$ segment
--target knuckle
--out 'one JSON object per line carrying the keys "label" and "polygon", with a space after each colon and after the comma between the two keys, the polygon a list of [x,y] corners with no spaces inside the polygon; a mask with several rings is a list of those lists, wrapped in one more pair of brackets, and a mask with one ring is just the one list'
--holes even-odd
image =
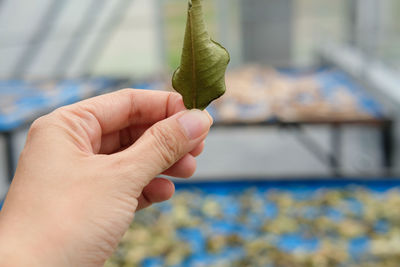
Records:
{"label": "knuckle", "polygon": [[48,129],[58,124],[58,123],[62,118],[63,114],[65,114],[66,110],[67,109],[63,107],[56,110],[33,121],[33,122],[30,126],[28,133],[28,137],[32,137],[36,135],[37,135],[37,133],[41,134]]}
{"label": "knuckle", "polygon": [[134,91],[133,90],[132,88],[123,88],[125,89],[121,89],[116,92],[119,93],[126,94],[130,94]]}
{"label": "knuckle", "polygon": [[42,130],[46,127],[47,121],[48,120],[47,117],[44,116],[37,119],[32,123],[30,127],[29,132],[28,134],[31,135]]}
{"label": "knuckle", "polygon": [[152,137],[154,141],[154,148],[160,155],[160,157],[167,166],[170,166],[175,163],[176,160],[179,156],[181,152],[181,146],[177,136],[173,134],[172,128],[165,126],[161,127],[160,125],[155,125],[155,127],[152,127],[149,132]]}
{"label": "knuckle", "polygon": [[66,115],[70,113],[70,112],[69,108],[66,106],[62,107],[61,107],[57,109],[48,115],[51,116],[52,116],[56,118],[57,119],[61,119],[69,115]]}

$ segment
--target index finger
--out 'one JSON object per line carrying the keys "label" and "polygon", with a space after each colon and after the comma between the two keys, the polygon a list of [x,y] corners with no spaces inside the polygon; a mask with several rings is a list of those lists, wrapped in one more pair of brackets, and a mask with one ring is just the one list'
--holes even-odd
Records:
{"label": "index finger", "polygon": [[85,100],[65,108],[73,110],[75,113],[88,114],[93,116],[80,116],[84,119],[96,118],[102,130],[102,135],[118,131],[132,125],[139,124],[153,124],[185,109],[182,98],[178,93],[159,91],[154,91],[134,89],[125,89]]}

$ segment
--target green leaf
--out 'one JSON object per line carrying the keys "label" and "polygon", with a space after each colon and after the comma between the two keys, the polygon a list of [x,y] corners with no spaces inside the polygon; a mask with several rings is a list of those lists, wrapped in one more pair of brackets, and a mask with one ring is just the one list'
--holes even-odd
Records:
{"label": "green leaf", "polygon": [[225,48],[218,43],[212,40],[207,32],[203,14],[201,0],[189,0],[187,23],[181,59],[181,65],[175,72],[172,79],[172,84],[175,90],[180,93],[183,97],[184,102],[187,109],[205,109],[211,102],[224,94],[226,89],[225,80],[225,72],[230,59],[229,54]]}

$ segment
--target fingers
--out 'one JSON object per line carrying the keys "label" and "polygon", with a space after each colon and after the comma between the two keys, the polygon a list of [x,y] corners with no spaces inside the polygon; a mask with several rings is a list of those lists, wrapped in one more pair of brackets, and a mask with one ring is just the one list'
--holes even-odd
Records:
{"label": "fingers", "polygon": [[182,178],[187,178],[192,177],[194,173],[197,165],[195,157],[196,157],[201,154],[204,148],[204,141],[203,141],[193,150],[188,154],[187,154],[172,166],[163,173],[165,175]]}
{"label": "fingers", "polygon": [[170,168],[163,172],[164,175],[173,176],[171,177],[187,178],[191,177],[194,173],[196,169],[196,161],[194,157],[194,156],[189,153],[190,154],[187,154],[172,166]]}
{"label": "fingers", "polygon": [[[146,130],[153,125],[135,125],[124,129],[120,131],[115,132],[102,136],[101,141],[101,145],[100,150],[96,153],[105,154],[109,154],[113,153],[118,152],[132,145]],[[190,153],[196,157],[201,154],[204,148],[204,143],[202,143],[192,151]]]}
{"label": "fingers", "polygon": [[173,183],[167,179],[161,178],[155,178],[144,188],[141,194],[138,199],[138,206],[136,210],[139,210],[147,207],[154,203],[165,201],[171,198],[175,191],[175,188]]}
{"label": "fingers", "polygon": [[143,187],[154,177],[168,169],[184,156],[195,149],[202,143],[208,132],[212,123],[207,112],[196,110],[191,110],[178,113],[171,117],[161,121],[155,124],[151,127],[129,148],[119,153],[114,154],[115,159],[122,168],[122,173],[135,173],[140,177]]}
{"label": "fingers", "polygon": [[195,157],[199,156],[203,151],[204,149],[205,144],[204,141],[199,144],[201,145],[198,145],[195,149],[190,152],[191,155]]}
{"label": "fingers", "polygon": [[133,124],[151,124],[164,119],[180,111],[185,109],[181,96],[177,93],[157,91],[126,89],[92,98],[63,108],[63,110],[73,111],[72,113],[76,115],[88,125],[93,125],[93,119],[97,120],[103,135],[105,135],[125,128]]}
{"label": "fingers", "polygon": [[132,145],[146,130],[152,126],[152,124],[145,124],[141,125],[133,125],[122,130],[107,134],[101,137],[101,145],[98,153],[103,154],[111,154],[122,150]]}

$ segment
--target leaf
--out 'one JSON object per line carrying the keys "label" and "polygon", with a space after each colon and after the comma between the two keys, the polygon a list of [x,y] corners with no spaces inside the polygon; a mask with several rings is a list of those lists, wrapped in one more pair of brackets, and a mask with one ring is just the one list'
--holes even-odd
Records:
{"label": "leaf", "polygon": [[225,80],[225,72],[230,59],[228,51],[218,43],[212,40],[207,32],[203,14],[201,0],[189,0],[187,21],[184,42],[181,59],[181,65],[175,72],[172,79],[172,84],[175,90],[180,93],[183,97],[184,102],[187,109],[205,109],[211,102],[224,94],[226,89]]}

